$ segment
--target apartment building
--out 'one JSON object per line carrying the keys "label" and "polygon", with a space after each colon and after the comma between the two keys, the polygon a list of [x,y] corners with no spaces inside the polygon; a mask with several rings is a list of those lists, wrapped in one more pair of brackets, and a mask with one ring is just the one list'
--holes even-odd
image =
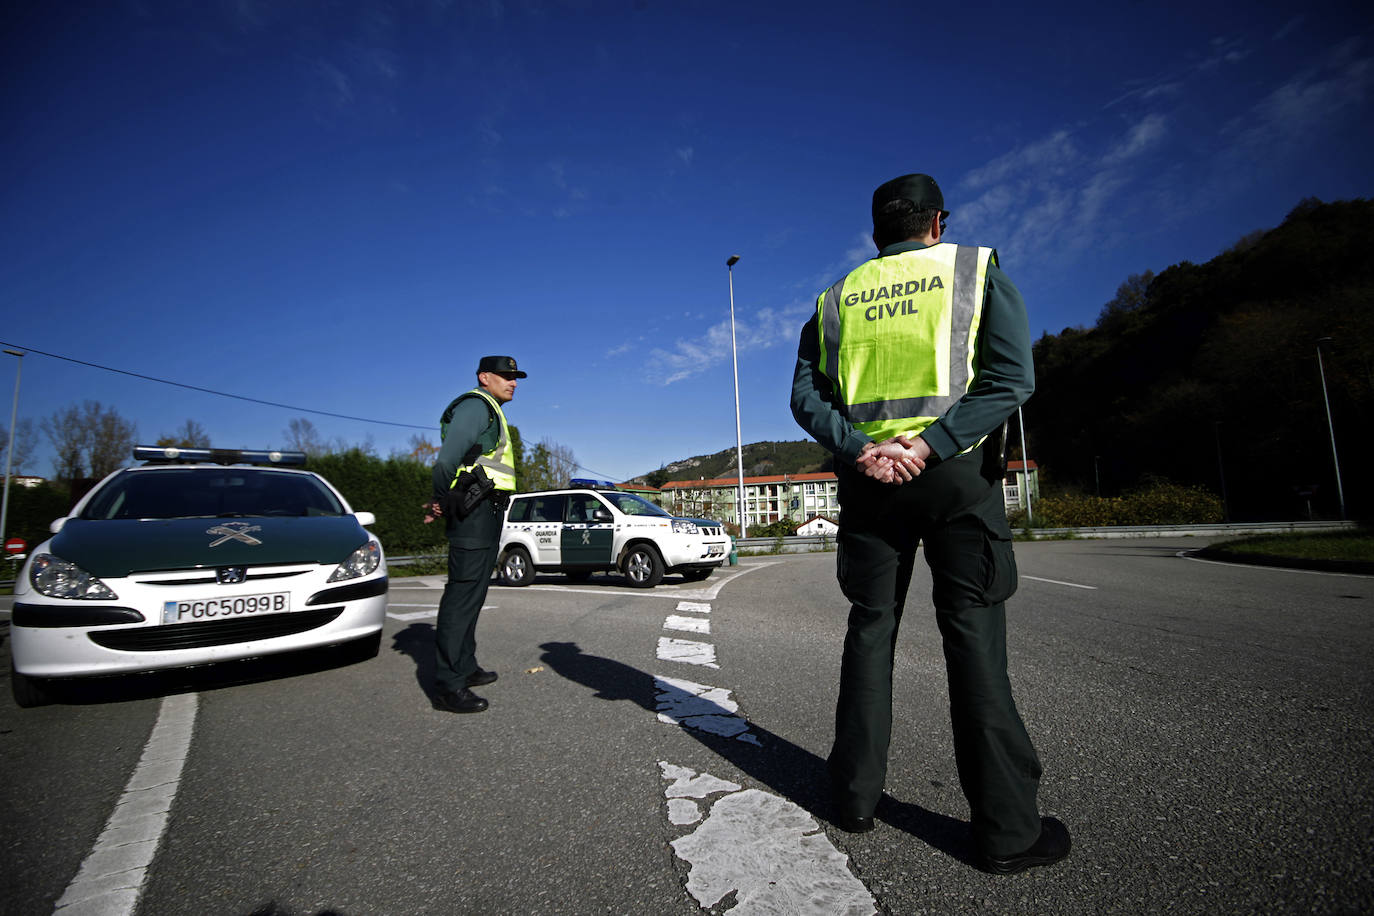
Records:
{"label": "apartment building", "polygon": [[[745,527],[751,528],[785,519],[794,519],[798,524],[818,516],[838,520],[837,478],[833,472],[744,477]],[[668,481],[659,488],[621,484],[620,489],[632,489],[676,515],[710,518],[738,526],[738,477]],[[1004,502],[1009,512],[1026,506],[1027,500],[1039,498],[1038,471],[1035,462],[1011,461],[1003,484]]]}

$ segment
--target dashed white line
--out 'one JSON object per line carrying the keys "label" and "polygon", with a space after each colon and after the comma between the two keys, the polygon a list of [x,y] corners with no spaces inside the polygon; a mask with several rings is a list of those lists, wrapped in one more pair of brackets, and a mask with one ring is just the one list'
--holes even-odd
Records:
{"label": "dashed white line", "polygon": [[715,647],[709,643],[665,637],[659,637],[657,653],[658,660],[674,661],[718,669],[719,665],[715,662]]}
{"label": "dashed white line", "polygon": [[671,842],[674,852],[691,866],[686,888],[704,910],[714,908],[733,891],[737,901],[729,910],[743,914],[796,914],[800,916],[865,916],[878,910],[866,887],[849,871],[847,857],[832,845],[815,820],[804,809],[780,797],[755,789],[742,790],[739,785],[661,761],[662,778],[673,781],[665,791],[670,822],[681,827],[701,819],[700,809],[689,798],[705,799],[714,794],[726,793],[709,806],[709,814],[696,830]]}
{"label": "dashed white line", "polygon": [[708,635],[710,634],[710,620],[705,618],[691,617],[676,615],[670,615],[665,619],[664,628]]}
{"label": "dashed white line", "polygon": [[104,829],[77,874],[55,906],[55,913],[64,916],[127,916],[134,912],[150,865],[166,826],[190,744],[198,702],[196,693],[166,697],[139,762]]}
{"label": "dashed white line", "polygon": [[732,699],[730,690],[665,676],[655,676],[656,708],[660,722],[694,729],[759,745],[758,739],[748,732],[748,720],[738,715],[738,704]]}

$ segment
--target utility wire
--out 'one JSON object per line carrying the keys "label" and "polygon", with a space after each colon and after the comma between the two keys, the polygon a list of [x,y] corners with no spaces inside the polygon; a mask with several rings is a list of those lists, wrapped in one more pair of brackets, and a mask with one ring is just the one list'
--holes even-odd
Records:
{"label": "utility wire", "polygon": [[215,390],[88,362],[11,343],[0,341],[1,345],[85,366],[154,382],[238,400],[313,414],[367,423],[430,431],[432,427],[352,416],[320,410],[299,407]]}
{"label": "utility wire", "polygon": [[[355,421],[413,429],[431,431],[432,427],[359,417],[308,408],[304,408],[220,391],[97,364],[8,342],[0,341],[0,345],[88,367],[116,373],[144,380],[253,403],[307,413]],[[591,472],[604,479],[611,479],[607,476],[579,464],[580,469]]]}

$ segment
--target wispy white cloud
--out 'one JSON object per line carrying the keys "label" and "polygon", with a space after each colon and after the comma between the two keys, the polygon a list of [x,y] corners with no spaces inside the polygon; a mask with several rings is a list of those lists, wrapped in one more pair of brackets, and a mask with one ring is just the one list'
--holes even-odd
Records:
{"label": "wispy white cloud", "polygon": [[694,147],[683,147],[675,150],[676,157],[685,165],[691,165],[694,158],[695,152]]}
{"label": "wispy white cloud", "polygon": [[[731,327],[728,319],[709,327],[694,337],[680,339],[672,349],[655,348],[650,353],[650,358],[645,368],[645,379],[651,384],[667,386],[695,376],[731,359]],[[780,308],[766,307],[746,315],[736,314],[735,327],[736,350],[741,354],[767,349],[780,345],[795,346],[798,332],[812,308],[802,302]]]}
{"label": "wispy white cloud", "polygon": [[1358,56],[1362,46],[1360,39],[1352,39],[1335,48],[1316,65],[1305,70],[1273,91],[1243,115],[1229,121],[1222,129],[1222,135],[1234,142],[1237,154],[1246,155],[1257,149],[1267,150],[1270,156],[1276,148],[1292,148],[1311,141],[1310,132],[1363,104],[1374,80],[1374,58]]}

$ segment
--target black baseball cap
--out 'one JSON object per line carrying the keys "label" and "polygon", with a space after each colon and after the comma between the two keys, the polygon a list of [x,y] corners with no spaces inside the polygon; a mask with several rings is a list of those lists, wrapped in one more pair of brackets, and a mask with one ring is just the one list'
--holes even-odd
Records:
{"label": "black baseball cap", "polygon": [[518,370],[516,361],[513,357],[500,355],[482,356],[478,367],[477,372],[491,372],[506,375],[512,375],[517,378],[526,378],[528,373]]}
{"label": "black baseball cap", "polygon": [[943,196],[935,180],[928,175],[917,173],[895,178],[879,186],[874,192],[872,202],[872,213],[876,222],[884,205],[894,200],[908,200],[919,210],[935,209],[944,214],[949,213],[944,209]]}

